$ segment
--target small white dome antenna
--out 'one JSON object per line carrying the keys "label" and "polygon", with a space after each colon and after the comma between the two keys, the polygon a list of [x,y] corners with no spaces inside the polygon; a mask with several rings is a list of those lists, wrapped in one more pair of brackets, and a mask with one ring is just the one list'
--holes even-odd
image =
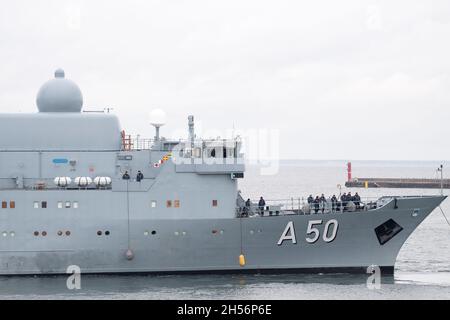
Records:
{"label": "small white dome antenna", "polygon": [[155,109],[150,112],[149,116],[150,120],[150,124],[155,127],[156,132],[155,136],[155,140],[158,141],[160,140],[160,128],[165,125],[166,121],[166,113],[161,109]]}

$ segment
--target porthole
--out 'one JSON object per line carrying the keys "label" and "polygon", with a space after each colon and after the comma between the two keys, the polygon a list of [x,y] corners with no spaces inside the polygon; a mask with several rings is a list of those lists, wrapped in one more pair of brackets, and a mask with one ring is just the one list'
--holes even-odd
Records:
{"label": "porthole", "polygon": [[217,234],[218,232],[218,230],[214,230],[216,229],[212,230],[212,234]]}
{"label": "porthole", "polygon": [[108,236],[110,235],[110,231],[105,231],[105,235]]}
{"label": "porthole", "polygon": [[179,232],[177,230],[175,233],[174,231],[175,236],[179,236]]}
{"label": "porthole", "polygon": [[144,233],[144,236],[148,236],[149,234],[148,230],[147,232],[146,230]]}
{"label": "porthole", "polygon": [[183,237],[184,236],[187,234],[184,230],[182,233]]}
{"label": "porthole", "polygon": [[224,234],[224,230],[220,230],[220,234],[223,235]]}
{"label": "porthole", "polygon": [[102,235],[102,231],[97,231],[97,235],[100,236]]}
{"label": "porthole", "polygon": [[10,232],[10,236],[13,237],[15,237],[15,232],[11,231],[13,232]]}
{"label": "porthole", "polygon": [[7,237],[8,236],[8,232],[5,231],[2,233],[3,237]]}
{"label": "porthole", "polygon": [[34,234],[34,236],[39,236],[39,232],[37,231],[35,231]]}
{"label": "porthole", "polygon": [[58,236],[62,236],[63,234],[63,232],[62,231],[58,231],[57,234]]}
{"label": "porthole", "polygon": [[254,233],[254,231],[252,230],[250,230],[250,234],[253,235]]}
{"label": "porthole", "polygon": [[41,234],[43,235],[41,236],[45,236],[43,237],[47,236],[47,232],[45,231],[44,230]]}
{"label": "porthole", "polygon": [[156,235],[157,232],[156,231],[152,231],[151,233],[152,235]]}
{"label": "porthole", "polygon": [[66,231],[65,235],[66,233],[66,236],[70,236],[71,234],[71,232],[70,231]]}

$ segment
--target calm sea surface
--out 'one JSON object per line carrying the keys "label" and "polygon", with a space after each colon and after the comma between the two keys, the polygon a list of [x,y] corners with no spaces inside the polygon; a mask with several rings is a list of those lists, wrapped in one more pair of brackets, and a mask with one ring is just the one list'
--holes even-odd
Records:
{"label": "calm sea surface", "polygon": [[[369,290],[366,285],[367,276],[363,275],[241,275],[153,276],[82,276],[82,290],[69,291],[66,286],[66,277],[0,277],[0,299],[237,299],[241,300],[264,299],[450,299],[450,227],[439,210],[435,210],[406,242],[399,255],[394,276],[384,279],[380,290]],[[261,175],[259,167],[249,166],[244,180],[240,181],[239,187],[244,197],[258,198],[262,195],[268,200],[296,198],[325,193],[326,195],[339,194],[338,184],[343,185],[346,179],[346,166],[344,161],[287,161],[282,162],[276,175]],[[372,161],[372,162],[353,162],[353,176],[358,177],[410,177],[436,178],[436,169],[440,163],[436,162],[392,162]],[[437,194],[440,190],[383,189],[351,189],[352,193],[356,191],[363,197],[376,197],[384,195],[418,195]],[[450,220],[450,199],[441,205]],[[450,194],[450,190],[444,190],[445,194]]]}

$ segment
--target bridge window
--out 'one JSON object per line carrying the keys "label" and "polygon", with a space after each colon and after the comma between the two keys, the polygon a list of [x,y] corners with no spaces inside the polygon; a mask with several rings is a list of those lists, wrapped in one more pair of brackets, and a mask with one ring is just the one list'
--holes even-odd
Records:
{"label": "bridge window", "polygon": [[41,204],[41,208],[47,208],[47,201],[42,201]]}
{"label": "bridge window", "polygon": [[62,209],[63,207],[63,202],[59,201],[57,204],[58,209]]}
{"label": "bridge window", "polygon": [[174,200],[174,206],[175,208],[179,208],[180,206],[180,200]]}
{"label": "bridge window", "polygon": [[74,209],[78,209],[78,202],[76,201],[73,202],[73,207]]}
{"label": "bridge window", "polygon": [[171,208],[172,206],[172,201],[171,200],[167,200],[166,205],[167,208]]}
{"label": "bridge window", "polygon": [[2,207],[3,209],[7,208],[7,202],[6,201],[2,201]]}
{"label": "bridge window", "polygon": [[157,201],[156,200],[152,200],[151,203],[151,208],[156,208],[157,204]]}
{"label": "bridge window", "polygon": [[218,205],[218,200],[212,200],[212,205],[213,207],[217,207]]}
{"label": "bridge window", "polygon": [[10,208],[13,209],[15,208],[15,201],[10,201]]}
{"label": "bridge window", "polygon": [[71,208],[71,202],[70,201],[66,201],[65,204],[65,208]]}
{"label": "bridge window", "polygon": [[34,208],[37,209],[39,208],[39,202],[35,201],[33,205]]}

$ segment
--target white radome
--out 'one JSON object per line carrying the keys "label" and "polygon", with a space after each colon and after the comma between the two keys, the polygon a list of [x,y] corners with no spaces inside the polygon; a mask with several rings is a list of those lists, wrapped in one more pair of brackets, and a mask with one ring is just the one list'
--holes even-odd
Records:
{"label": "white radome", "polygon": [[75,180],[75,184],[76,184],[81,187],[85,187],[91,184],[92,183],[92,179],[89,177],[76,177]]}
{"label": "white radome", "polygon": [[59,187],[65,187],[71,184],[72,181],[70,177],[56,177],[54,180],[54,184],[58,186]]}
{"label": "white radome", "polygon": [[153,109],[149,114],[150,124],[157,127],[161,127],[161,126],[165,125],[167,116],[166,115],[165,111],[164,111],[161,109]]}
{"label": "white radome", "polygon": [[83,97],[81,91],[76,83],[65,78],[65,73],[61,68],[55,71],[55,78],[45,83],[40,89],[37,95],[36,103],[40,112],[81,112],[83,104]]}
{"label": "white radome", "polygon": [[104,187],[110,185],[112,183],[112,179],[109,177],[98,177],[94,178],[94,184],[98,186],[99,187]]}

